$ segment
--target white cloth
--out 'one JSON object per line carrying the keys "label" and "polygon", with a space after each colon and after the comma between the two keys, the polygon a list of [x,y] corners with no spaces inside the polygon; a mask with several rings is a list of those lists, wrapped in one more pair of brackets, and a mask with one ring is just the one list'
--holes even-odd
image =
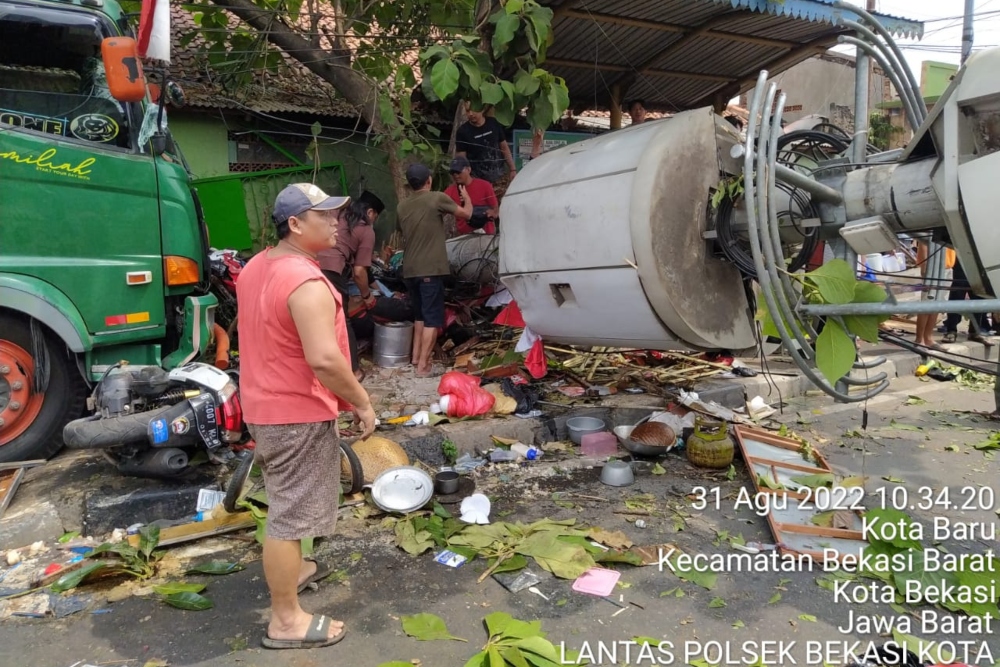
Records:
{"label": "white cloth", "polygon": [[525,326],[521,336],[515,348],[515,352],[520,353],[528,352],[541,337],[533,332],[528,326]]}

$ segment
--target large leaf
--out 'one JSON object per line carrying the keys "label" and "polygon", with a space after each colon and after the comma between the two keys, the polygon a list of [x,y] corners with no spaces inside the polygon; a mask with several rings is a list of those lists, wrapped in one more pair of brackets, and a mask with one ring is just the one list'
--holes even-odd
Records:
{"label": "large leaf", "polygon": [[524,652],[540,656],[550,661],[558,663],[559,661],[558,653],[552,643],[541,637],[529,637],[519,640],[516,645]]}
{"label": "large leaf", "polygon": [[170,595],[178,593],[201,593],[207,586],[203,584],[176,582],[169,582],[162,585],[152,586],[155,593],[162,595]]}
{"label": "large leaf", "polygon": [[520,24],[520,19],[517,15],[504,14],[497,20],[492,41],[492,48],[495,56],[502,56],[506,51],[510,43],[514,38],[516,32]]}
{"label": "large leaf", "polygon": [[403,520],[397,522],[395,526],[396,544],[408,553],[412,555],[417,555],[422,553],[433,547],[435,543],[430,532],[426,530],[417,531],[413,522],[409,520]]}
{"label": "large leaf", "polygon": [[465,642],[467,640],[456,637],[450,634],[443,619],[433,614],[427,613],[421,613],[411,616],[403,616],[401,619],[403,631],[409,636],[421,641],[444,640],[456,640]]}
{"label": "large leaf", "polygon": [[819,291],[826,303],[835,304],[842,304],[851,303],[855,297],[855,286],[857,282],[853,269],[842,259],[833,259],[811,272],[804,275],[813,283]]}
{"label": "large leaf", "polygon": [[[910,528],[915,522],[907,514],[892,508],[877,508],[869,510],[865,513],[865,518],[869,527],[869,542],[873,544],[877,542],[885,543],[902,550],[909,549],[922,550],[922,546],[919,540],[911,539],[909,534],[916,531]],[[890,539],[881,539],[883,533],[880,528],[881,524],[896,526],[902,526],[902,530],[885,531],[887,533],[901,533]]]}
{"label": "large leaf", "polygon": [[849,332],[866,341],[874,343],[878,342],[879,325],[882,319],[879,315],[847,315],[842,318]]}
{"label": "large leaf", "polygon": [[456,92],[459,86],[460,72],[458,67],[451,59],[442,59],[436,63],[431,70],[431,84],[438,98],[442,99],[446,99]]}
{"label": "large leaf", "polygon": [[911,635],[907,635],[894,629],[892,635],[895,643],[919,656],[924,655],[932,656],[934,660],[942,664],[948,664],[953,662],[953,657],[947,651],[940,647],[934,642],[916,637]]}
{"label": "large leaf", "polygon": [[147,525],[139,529],[140,540],[139,543],[139,551],[144,554],[147,559],[150,557],[154,549],[158,546],[160,538],[160,527],[155,525]]}
{"label": "large leaf", "polygon": [[464,50],[458,52],[458,56],[457,61],[461,68],[465,73],[468,79],[470,88],[474,89],[480,89],[483,83],[482,79],[483,75],[476,61],[468,51]]}
{"label": "large leaf", "polygon": [[61,593],[72,589],[79,585],[83,580],[95,572],[103,568],[107,567],[107,563],[101,562],[94,562],[64,575],[51,585],[51,590],[56,593]]}
{"label": "large leaf", "polygon": [[164,602],[174,607],[186,610],[199,611],[210,609],[214,606],[213,602],[209,599],[196,593],[188,592],[181,592],[168,595],[163,598]]}
{"label": "large leaf", "polygon": [[516,647],[510,647],[503,650],[501,653],[502,658],[513,667],[530,667],[523,653]]}
{"label": "large leaf", "polygon": [[527,537],[517,548],[518,553],[533,557],[539,566],[560,578],[569,579],[575,579],[596,565],[594,559],[585,549],[559,540],[557,534],[553,531],[535,532]]}
{"label": "large leaf", "polygon": [[486,82],[481,85],[480,90],[481,99],[486,104],[494,105],[500,102],[504,97],[504,89],[498,84]]}
{"label": "large leaf", "polygon": [[237,563],[218,561],[210,561],[188,570],[186,574],[228,575],[245,569],[245,567]]}
{"label": "large leaf", "polygon": [[528,72],[520,69],[514,76],[515,91],[519,94],[527,97],[535,94],[539,88],[539,80]]}
{"label": "large leaf", "polygon": [[855,282],[853,302],[858,303],[883,303],[887,298],[887,293],[882,287],[875,283],[865,280]]}
{"label": "large leaf", "polygon": [[850,372],[856,357],[856,350],[855,343],[836,321],[828,319],[816,342],[816,363],[819,370],[831,384],[835,383],[842,377]]}
{"label": "large leaf", "polygon": [[493,571],[494,574],[499,573],[516,571],[525,568],[528,564],[527,559],[523,556],[519,554],[514,554],[513,556],[503,561]]}

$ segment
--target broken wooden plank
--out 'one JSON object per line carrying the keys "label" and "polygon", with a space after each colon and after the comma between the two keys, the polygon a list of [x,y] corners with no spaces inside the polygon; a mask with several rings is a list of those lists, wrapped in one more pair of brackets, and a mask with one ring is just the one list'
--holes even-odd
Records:
{"label": "broken wooden plank", "polygon": [[25,473],[23,468],[14,469],[0,472],[0,517],[2,517],[4,512],[12,500]]}
{"label": "broken wooden plank", "polygon": [[[226,514],[221,517],[165,528],[160,531],[159,547],[167,546],[214,536],[246,528],[254,527],[256,524],[250,512],[242,512],[234,514]],[[140,534],[128,536],[128,541],[131,546],[138,548],[140,539]]]}

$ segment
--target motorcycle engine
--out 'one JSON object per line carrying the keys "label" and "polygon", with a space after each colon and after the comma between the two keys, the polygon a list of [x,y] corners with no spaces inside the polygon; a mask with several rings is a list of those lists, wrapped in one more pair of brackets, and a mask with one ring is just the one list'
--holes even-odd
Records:
{"label": "motorcycle engine", "polygon": [[104,417],[116,417],[142,411],[149,400],[160,396],[169,389],[171,383],[167,371],[155,365],[139,365],[114,368],[103,379],[98,389],[96,408]]}

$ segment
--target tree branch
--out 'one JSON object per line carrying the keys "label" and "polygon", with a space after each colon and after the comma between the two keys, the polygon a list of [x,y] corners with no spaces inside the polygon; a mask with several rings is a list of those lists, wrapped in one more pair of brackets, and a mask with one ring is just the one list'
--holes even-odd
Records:
{"label": "tree branch", "polygon": [[332,53],[313,47],[308,40],[283,23],[270,20],[274,13],[259,8],[250,0],[211,0],[213,4],[228,10],[252,27],[262,32],[270,43],[282,50],[315,74],[332,85],[346,100],[357,108],[364,119],[378,129],[383,124],[373,111],[377,91],[373,82],[351,68],[349,55]]}

